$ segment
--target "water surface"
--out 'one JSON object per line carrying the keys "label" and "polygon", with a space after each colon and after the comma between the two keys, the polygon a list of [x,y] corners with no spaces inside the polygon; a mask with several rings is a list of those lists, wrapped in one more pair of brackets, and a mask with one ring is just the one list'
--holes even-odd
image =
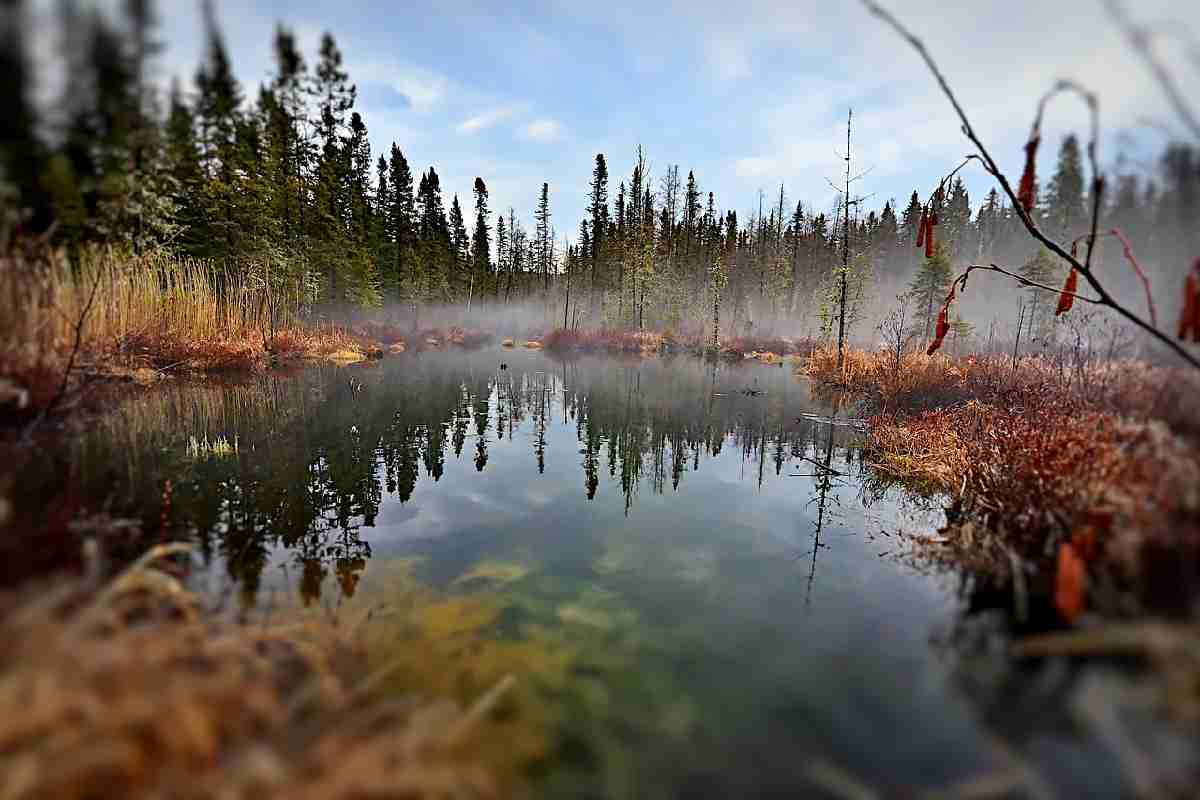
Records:
{"label": "water surface", "polygon": [[[76,489],[113,512],[133,514],[175,538],[182,529],[198,541],[206,568],[197,579],[247,605],[299,601],[344,609],[388,609],[371,623],[372,658],[393,667],[396,690],[419,685],[469,701],[510,673],[520,682],[505,745],[546,795],[625,797],[731,797],[845,794],[851,781],[890,795],[947,786],[982,775],[1018,774],[1018,758],[995,731],[1004,701],[968,697],[956,636],[969,609],[957,579],[913,567],[900,533],[934,531],[940,516],[929,504],[880,484],[861,461],[848,411],[821,400],[789,368],[755,363],[718,366],[691,358],[627,360],[593,357],[564,361],[536,352],[495,349],[410,354],[352,368],[321,367],[224,386],[180,384],[132,397],[97,424],[74,456]],[[1114,785],[1109,774],[1067,743],[1053,752],[1044,768],[1054,782],[1093,792]],[[1016,777],[1017,796],[1036,795],[1039,783]],[[1017,740],[1042,723],[1017,724]]]}

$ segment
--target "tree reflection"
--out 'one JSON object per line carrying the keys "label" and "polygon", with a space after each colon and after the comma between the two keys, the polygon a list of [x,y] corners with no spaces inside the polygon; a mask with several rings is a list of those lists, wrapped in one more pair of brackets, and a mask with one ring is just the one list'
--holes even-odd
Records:
{"label": "tree reflection", "polygon": [[[241,386],[175,390],[134,399],[112,424],[82,445],[83,478],[125,487],[127,508],[151,519],[159,507],[154,489],[165,476],[176,481],[171,523],[192,530],[207,558],[219,557],[247,603],[254,602],[265,566],[281,551],[300,569],[300,592],[306,602],[315,602],[332,574],[342,595],[352,595],[372,550],[362,531],[374,527],[386,496],[408,504],[422,480],[444,478],[448,460],[472,460],[477,473],[489,471],[490,445],[528,436],[539,475],[563,431],[573,431],[587,500],[597,498],[604,471],[621,493],[624,512],[630,514],[643,484],[656,494],[678,490],[687,475],[728,446],[737,447],[761,486],[769,459],[777,476],[788,459],[809,451],[817,427],[795,417],[801,410],[824,407],[808,396],[807,387],[786,372],[692,361],[592,359],[549,366],[545,357],[514,358],[505,370],[496,369],[494,353],[407,356],[363,369],[348,383],[343,369],[317,368],[297,378],[266,377]],[[239,451],[226,457],[191,459],[179,457],[179,432],[238,436]],[[825,469],[819,482],[818,541],[832,472]],[[826,425],[825,468],[833,456],[835,428]],[[120,480],[113,474],[116,452],[129,462]]]}

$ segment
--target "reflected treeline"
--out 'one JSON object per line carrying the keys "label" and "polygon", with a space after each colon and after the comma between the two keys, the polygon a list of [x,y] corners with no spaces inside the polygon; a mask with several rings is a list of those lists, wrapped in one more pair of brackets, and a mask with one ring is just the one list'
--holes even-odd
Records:
{"label": "reflected treeline", "polygon": [[[745,479],[762,483],[768,475],[780,475],[788,459],[823,456],[827,465],[837,437],[849,432],[803,418],[802,412],[830,413],[789,370],[750,365],[720,366],[692,359],[623,361],[603,358],[558,362],[536,353],[484,351],[410,355],[358,368],[315,367],[297,376],[270,375],[237,385],[180,384],[131,396],[81,441],[69,473],[42,480],[38,494],[49,504],[68,484],[86,497],[101,498],[114,513],[131,514],[173,536],[181,527],[195,537],[207,561],[221,562],[250,602],[257,595],[263,570],[282,547],[299,573],[304,599],[314,600],[331,571],[349,597],[372,550],[362,531],[374,526],[386,497],[408,504],[420,484],[444,479],[449,460],[474,462],[471,474],[510,467],[488,465],[495,447],[525,449],[539,474],[545,471],[547,456],[576,450],[587,499],[615,493],[629,514],[640,489],[660,493],[677,489],[687,474],[731,446],[742,455]],[[848,460],[857,451],[838,448]]]}

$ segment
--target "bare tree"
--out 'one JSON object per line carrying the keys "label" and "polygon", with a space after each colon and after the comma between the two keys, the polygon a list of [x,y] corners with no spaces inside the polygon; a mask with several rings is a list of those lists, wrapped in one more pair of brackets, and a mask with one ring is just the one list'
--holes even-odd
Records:
{"label": "bare tree", "polygon": [[896,296],[896,305],[883,319],[877,327],[883,338],[893,359],[893,373],[898,375],[904,351],[914,337],[914,333],[910,328],[908,316],[908,307],[910,299],[909,293],[903,293]]}

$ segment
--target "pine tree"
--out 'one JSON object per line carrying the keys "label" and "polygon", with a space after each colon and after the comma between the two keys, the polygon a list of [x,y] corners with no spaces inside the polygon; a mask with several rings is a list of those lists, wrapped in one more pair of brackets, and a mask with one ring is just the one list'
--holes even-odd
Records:
{"label": "pine tree", "polygon": [[306,86],[308,79],[306,64],[297,47],[294,35],[281,25],[276,31],[274,45],[276,64],[276,74],[270,87],[275,101],[270,132],[275,158],[276,206],[284,239],[293,249],[300,249],[305,232],[305,208],[307,204],[307,182],[314,156],[311,144],[304,131],[306,124]]}
{"label": "pine tree", "polygon": [[211,2],[206,2],[204,6],[208,56],[196,75],[198,95],[196,109],[203,181],[200,197],[204,207],[204,229],[197,239],[202,254],[222,260],[228,265],[242,252],[246,230],[240,204],[243,197],[240,184],[241,152],[238,141],[242,99],[241,89],[234,76]]}
{"label": "pine tree", "polygon": [[313,204],[312,235],[326,275],[328,298],[335,302],[345,299],[347,287],[344,273],[346,269],[347,233],[349,226],[348,191],[351,156],[344,140],[345,115],[353,108],[356,91],[342,65],[342,55],[332,35],[327,33],[322,36],[318,61],[310,93],[317,105],[318,117],[314,125],[321,142]]}
{"label": "pine tree", "polygon": [[[44,230],[50,223],[53,211],[40,178],[45,166],[46,152],[37,135],[37,118],[32,96],[32,76],[26,45],[27,23],[23,2],[17,1],[0,6],[0,97],[6,98],[4,113],[0,115],[0,208],[13,201],[32,212],[31,227],[36,231]],[[4,197],[10,190],[15,197]]]}
{"label": "pine tree", "polygon": [[953,257],[970,251],[971,221],[971,211],[969,197],[961,178],[956,177],[952,185],[946,201],[939,214],[939,224],[938,229],[940,236],[947,244],[948,253]]}
{"label": "pine tree", "polygon": [[[1026,320],[1028,334],[1035,340],[1047,342],[1052,338],[1055,318],[1053,313],[1055,301],[1053,294],[1043,289],[1028,287],[1026,291],[1028,296]],[[1056,285],[1062,275],[1056,258],[1043,247],[1019,269],[1020,275],[1026,279],[1050,286]]]}
{"label": "pine tree", "polygon": [[699,189],[693,172],[689,169],[685,192],[684,218],[683,222],[685,231],[685,258],[691,258],[694,240],[698,237],[697,227],[700,220],[701,209],[699,199]]}
{"label": "pine tree", "polygon": [[550,223],[551,213],[549,208],[548,183],[543,182],[541,189],[537,210],[535,214],[536,223],[537,251],[537,272],[542,275],[544,284],[544,292],[549,290],[550,253],[551,242]]}
{"label": "pine tree", "polygon": [[982,259],[984,252],[991,252],[998,244],[1003,226],[1003,206],[998,192],[994,187],[989,192],[976,217],[975,227],[977,250],[971,254],[974,258]]}
{"label": "pine tree", "polygon": [[502,212],[498,217],[496,225],[496,270],[495,293],[498,297],[502,288],[502,282],[508,271],[509,263],[509,236],[505,218]]}
{"label": "pine tree", "polygon": [[421,276],[421,295],[426,298],[446,298],[451,287],[450,282],[455,260],[449,226],[447,222],[441,195],[440,179],[434,168],[430,168],[422,177],[418,187],[417,202],[419,209],[419,249],[418,260]]}
{"label": "pine tree", "polygon": [[608,173],[605,159],[602,153],[597,153],[589,193],[589,212],[591,221],[592,241],[592,254],[590,270],[590,286],[593,292],[597,289],[598,269],[608,231]]}
{"label": "pine tree", "polygon": [[953,277],[951,263],[943,243],[937,242],[932,258],[925,258],[910,284],[909,295],[914,303],[914,333],[927,339],[932,338],[934,322],[950,289],[950,284]]}
{"label": "pine tree", "polygon": [[179,83],[174,81],[170,92],[168,113],[165,132],[165,149],[167,168],[173,180],[174,199],[177,210],[176,218],[181,228],[180,245],[184,252],[195,255],[201,254],[208,245],[199,239],[203,234],[203,218],[204,210],[200,202],[203,177],[200,152],[195,133],[195,121],[191,110],[184,101]]}
{"label": "pine tree", "polygon": [[910,248],[914,247],[917,238],[923,207],[917,192],[913,191],[910,201],[901,215],[900,228],[903,237],[902,246]]}
{"label": "pine tree", "polygon": [[1073,133],[1065,137],[1059,150],[1056,170],[1050,181],[1045,199],[1045,219],[1052,235],[1061,239],[1069,239],[1084,232],[1082,228],[1088,216],[1084,206],[1084,183],[1082,162],[1078,140]]}
{"label": "pine tree", "polygon": [[450,246],[454,268],[454,277],[452,281],[452,288],[464,289],[470,281],[470,240],[465,227],[465,219],[456,193],[452,200],[448,221],[450,237]]}
{"label": "pine tree", "polygon": [[387,217],[389,236],[393,246],[393,260],[389,268],[384,269],[388,276],[385,282],[398,299],[408,299],[412,301],[414,291],[420,282],[416,260],[417,236],[416,227],[417,223],[412,174],[401,150],[393,143],[391,147],[389,166],[389,182],[391,190],[391,202]]}
{"label": "pine tree", "polygon": [[488,207],[488,190],[482,178],[476,177],[473,189],[475,197],[475,222],[471,242],[471,255],[472,267],[476,275],[481,279],[486,276],[490,276],[492,272],[490,256],[490,243],[488,218],[490,214]]}

